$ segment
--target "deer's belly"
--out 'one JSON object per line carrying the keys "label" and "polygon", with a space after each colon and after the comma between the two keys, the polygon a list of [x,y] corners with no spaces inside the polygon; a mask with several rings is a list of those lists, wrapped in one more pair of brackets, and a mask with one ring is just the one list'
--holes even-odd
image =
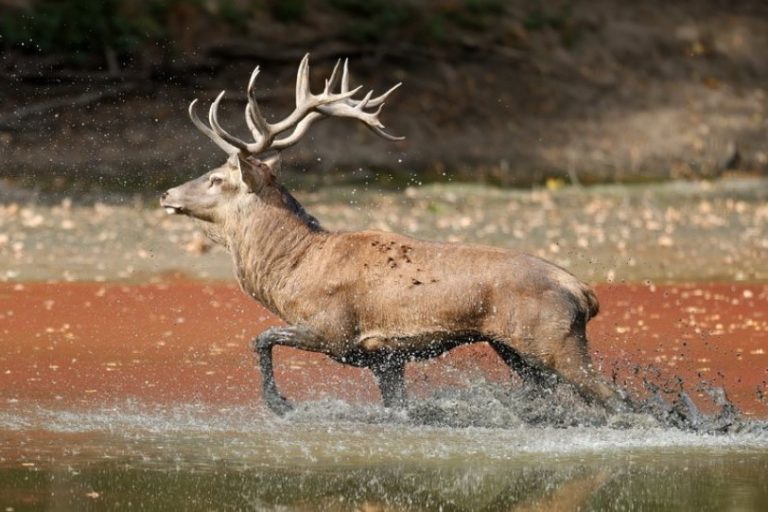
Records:
{"label": "deer's belly", "polygon": [[364,367],[374,366],[383,362],[396,358],[408,361],[422,360],[436,357],[460,345],[488,340],[486,337],[477,332],[432,332],[408,336],[401,336],[383,337],[379,335],[371,335],[362,337],[351,347],[341,353],[329,355],[335,360],[341,363]]}

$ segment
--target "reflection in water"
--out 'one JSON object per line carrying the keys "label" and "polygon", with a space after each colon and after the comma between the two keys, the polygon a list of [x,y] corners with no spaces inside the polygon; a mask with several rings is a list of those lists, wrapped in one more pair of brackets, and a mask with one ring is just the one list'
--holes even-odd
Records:
{"label": "reflection in water", "polygon": [[564,428],[517,426],[506,428],[470,427],[461,429],[411,424],[381,408],[341,406],[326,402],[300,412],[291,421],[278,419],[251,408],[215,408],[193,405],[151,409],[145,405],[128,403],[121,406],[77,412],[18,407],[0,415],[0,510],[217,510],[228,509],[360,511],[417,510],[469,511],[544,510],[768,510],[768,439],[763,431],[724,435],[708,435],[647,426],[622,429],[591,426]]}
{"label": "reflection in water", "polygon": [[87,508],[102,509],[180,510],[210,510],[229,509],[363,511],[406,510],[564,511],[569,510],[767,510],[768,490],[764,477],[768,464],[768,456],[719,456],[673,453],[641,459],[608,457],[581,461],[575,460],[457,466],[402,464],[393,466],[347,467],[233,467],[223,460],[204,469],[169,465],[165,468],[146,467],[137,462],[115,461],[94,462],[78,469],[61,467],[48,469],[10,468],[0,470],[0,497],[4,508],[31,509],[83,510]]}

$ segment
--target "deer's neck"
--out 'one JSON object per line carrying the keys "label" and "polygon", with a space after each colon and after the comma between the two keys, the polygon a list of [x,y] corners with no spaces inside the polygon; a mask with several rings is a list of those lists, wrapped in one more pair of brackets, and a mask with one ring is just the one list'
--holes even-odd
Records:
{"label": "deer's neck", "polygon": [[304,258],[311,246],[321,238],[323,231],[316,219],[305,212],[302,206],[286,191],[282,198],[283,203],[277,206],[258,201],[247,204],[236,216],[237,221],[226,227],[226,245],[232,255],[241,289],[279,316],[283,316],[282,306],[289,297],[284,296],[291,293],[288,287],[293,272]]}

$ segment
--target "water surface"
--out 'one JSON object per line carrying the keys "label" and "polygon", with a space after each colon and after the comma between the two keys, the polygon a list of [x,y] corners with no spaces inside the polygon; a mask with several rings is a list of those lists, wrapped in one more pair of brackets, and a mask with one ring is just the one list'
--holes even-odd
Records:
{"label": "water surface", "polygon": [[574,510],[765,510],[768,505],[768,436],[762,428],[725,435],[700,434],[659,427],[567,427],[457,428],[414,424],[407,412],[391,412],[377,406],[351,406],[334,400],[307,404],[286,419],[278,419],[259,408],[191,405],[151,406],[134,403],[77,411],[18,406],[0,414],[0,505],[6,510],[181,510],[259,509],[264,510]]}

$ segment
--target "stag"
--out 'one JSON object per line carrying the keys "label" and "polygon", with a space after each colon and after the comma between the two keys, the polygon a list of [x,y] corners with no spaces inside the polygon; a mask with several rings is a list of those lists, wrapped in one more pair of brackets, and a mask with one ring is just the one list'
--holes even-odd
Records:
{"label": "stag", "polygon": [[625,398],[598,374],[591,363],[586,332],[587,322],[598,313],[598,301],[592,289],[565,270],[533,255],[491,247],[423,241],[393,233],[376,231],[340,232],[325,230],[278,181],[282,151],[299,141],[314,122],[330,117],[356,119],[390,142],[403,139],[387,133],[378,117],[387,98],[401,83],[376,98],[371,90],[364,97],[354,98],[362,87],[350,88],[347,61],[337,63],[320,94],[311,93],[309,82],[308,54],[299,64],[295,95],[295,108],[285,119],[269,123],[258,108],[255,83],[260,68],[255,68],[248,83],[245,119],[254,140],[247,142],[222,129],[217,115],[224,91],[211,103],[207,126],[195,112],[196,99],[188,107],[193,124],[229,155],[225,164],[162,194],[161,203],[168,213],[185,215],[199,220],[210,237],[230,251],[242,290],[288,324],[268,329],[256,337],[251,346],[259,357],[264,400],[275,413],[282,414],[292,407],[278,391],[273,374],[273,347],[280,345],[324,354],[341,363],[372,369],[386,407],[405,403],[404,369],[406,362],[435,357],[462,344],[485,342],[525,381],[546,387],[556,381],[569,382],[588,400],[622,410]]}

